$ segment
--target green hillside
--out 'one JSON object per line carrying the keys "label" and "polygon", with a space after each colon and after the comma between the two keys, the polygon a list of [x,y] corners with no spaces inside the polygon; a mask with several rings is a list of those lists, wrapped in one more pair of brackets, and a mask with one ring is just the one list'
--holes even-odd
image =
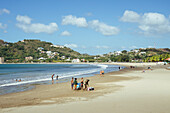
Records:
{"label": "green hillside", "polygon": [[[10,63],[35,62],[71,62],[73,58],[74,59],[77,58],[82,62],[153,62],[164,61],[165,59],[170,57],[170,49],[168,48],[162,48],[158,49],[154,48],[144,48],[136,49],[129,51],[124,50],[122,51],[117,51],[111,52],[107,54],[90,56],[91,55],[85,54],[81,54],[69,48],[62,46],[53,45],[51,42],[47,42],[38,40],[25,40],[14,43],[11,43],[0,40],[0,57],[4,57],[6,63]],[[25,57],[29,57],[28,59]]]}
{"label": "green hillside", "polygon": [[[49,57],[46,53],[47,51],[51,51],[53,53],[58,53],[54,55],[53,54],[52,59],[59,60],[60,60],[62,56],[65,56],[65,58],[72,57],[70,58],[75,58],[81,55],[81,54],[69,48],[65,47],[61,48],[62,47],[54,47],[50,45],[54,45],[52,43],[38,40],[25,40],[14,43],[5,42],[2,40],[0,40],[0,57],[4,57],[6,62],[23,62],[25,61],[25,57],[29,57],[29,56],[33,57],[34,61],[41,57],[48,59],[49,59]],[[38,49],[38,48],[42,48],[43,49]]]}

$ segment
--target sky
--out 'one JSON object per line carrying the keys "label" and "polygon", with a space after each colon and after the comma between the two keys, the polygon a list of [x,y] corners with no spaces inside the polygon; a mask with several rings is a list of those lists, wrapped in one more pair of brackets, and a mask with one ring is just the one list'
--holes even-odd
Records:
{"label": "sky", "polygon": [[92,55],[98,55],[116,51],[128,50],[142,48],[170,48],[170,6],[169,8],[170,0],[103,0],[0,0],[0,39],[9,42],[17,42],[26,39],[38,39],[44,41],[51,42],[55,45],[63,45],[81,53],[86,53]]}

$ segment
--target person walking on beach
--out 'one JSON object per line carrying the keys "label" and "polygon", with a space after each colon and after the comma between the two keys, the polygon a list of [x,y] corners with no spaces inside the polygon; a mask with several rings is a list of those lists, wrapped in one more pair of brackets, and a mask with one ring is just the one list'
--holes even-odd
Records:
{"label": "person walking on beach", "polygon": [[84,81],[82,76],[81,81],[81,89],[83,89],[83,85]]}
{"label": "person walking on beach", "polygon": [[75,91],[77,87],[77,82],[78,84],[77,79],[78,78],[75,78],[74,83]]}
{"label": "person walking on beach", "polygon": [[71,85],[72,90],[73,90],[74,82],[74,78],[72,76]]}
{"label": "person walking on beach", "polygon": [[54,74],[51,76],[53,82],[53,80]]}

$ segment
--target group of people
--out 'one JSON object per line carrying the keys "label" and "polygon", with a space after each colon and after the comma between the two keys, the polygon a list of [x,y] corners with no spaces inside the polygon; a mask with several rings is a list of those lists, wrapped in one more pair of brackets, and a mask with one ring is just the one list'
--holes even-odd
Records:
{"label": "group of people", "polygon": [[[54,79],[53,81],[54,77],[55,74],[54,74],[51,76],[52,80],[52,84],[54,83]],[[56,79],[57,81],[59,76],[57,74]]]}
{"label": "group of people", "polygon": [[[52,80],[52,82],[55,74],[54,74],[51,76]],[[57,74],[56,79],[57,81],[59,76]]]}
{"label": "group of people", "polygon": [[[83,77],[81,78],[81,82],[79,84],[77,80],[77,78],[74,78],[73,76],[71,81],[71,88],[72,88],[72,90],[74,89],[74,90],[80,90],[83,89],[83,87],[84,87],[84,90],[87,90],[87,87],[89,84],[88,83],[89,82],[89,79],[86,80],[84,84],[84,80],[83,80]],[[84,87],[85,86],[85,87]]]}
{"label": "group of people", "polygon": [[19,79],[16,79],[16,82],[21,82],[21,79],[17,80]]}

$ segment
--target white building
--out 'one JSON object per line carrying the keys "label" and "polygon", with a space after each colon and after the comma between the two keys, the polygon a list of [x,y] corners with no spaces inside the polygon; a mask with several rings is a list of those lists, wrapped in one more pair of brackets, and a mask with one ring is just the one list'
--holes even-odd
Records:
{"label": "white building", "polygon": [[33,60],[33,57],[31,56],[27,57],[25,57],[25,59],[26,61]]}
{"label": "white building", "polygon": [[116,51],[115,50],[114,55],[118,56],[119,55],[123,53],[120,51]]}
{"label": "white building", "polygon": [[46,60],[48,58],[41,57],[37,60]]}
{"label": "white building", "polygon": [[4,63],[4,57],[0,57],[0,64],[3,63]]}
{"label": "white building", "polygon": [[138,53],[140,51],[138,50],[132,50],[132,52]]}
{"label": "white building", "polygon": [[62,55],[61,59],[65,59],[67,57],[63,56]]}
{"label": "white building", "polygon": [[81,61],[78,59],[74,59],[73,58],[72,63],[79,63]]}
{"label": "white building", "polygon": [[47,56],[51,56],[52,52],[50,51],[46,51]]}
{"label": "white building", "polygon": [[71,60],[70,56],[67,60],[66,58],[66,61],[71,61]]}
{"label": "white building", "polygon": [[39,52],[40,51],[44,50],[44,48],[40,47],[38,47]]}
{"label": "white building", "polygon": [[54,52],[51,54],[55,55],[59,55],[59,53],[58,52]]}
{"label": "white building", "polygon": [[85,59],[81,59],[82,63],[83,62],[87,61]]}
{"label": "white building", "polygon": [[60,48],[64,48],[64,46],[56,45],[49,45],[52,47]]}
{"label": "white building", "polygon": [[145,52],[140,52],[139,55],[143,55],[147,53]]}

